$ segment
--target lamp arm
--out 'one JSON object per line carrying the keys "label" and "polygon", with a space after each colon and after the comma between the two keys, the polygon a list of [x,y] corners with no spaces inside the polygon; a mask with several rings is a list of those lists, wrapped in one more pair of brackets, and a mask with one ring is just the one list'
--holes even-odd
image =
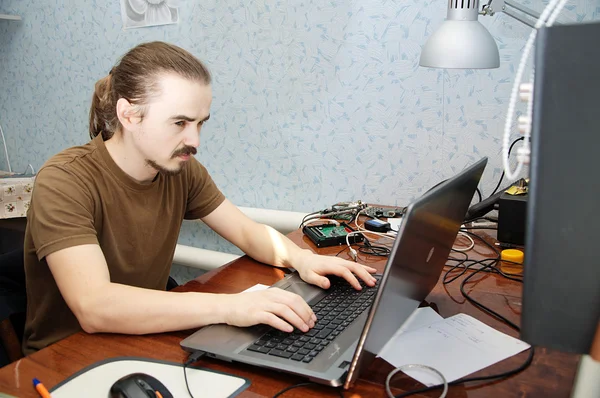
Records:
{"label": "lamp arm", "polygon": [[537,21],[540,17],[540,13],[522,5],[517,4],[510,0],[489,0],[487,4],[482,7],[481,15],[486,15],[493,16],[497,12],[502,12],[514,19],[532,28],[535,28],[535,21],[532,21],[518,14],[513,10],[516,10],[532,18]]}
{"label": "lamp arm", "polygon": [[515,13],[511,10],[506,9],[502,12],[507,15],[516,20],[532,28],[535,28],[535,23],[532,22],[526,18],[523,17]]}

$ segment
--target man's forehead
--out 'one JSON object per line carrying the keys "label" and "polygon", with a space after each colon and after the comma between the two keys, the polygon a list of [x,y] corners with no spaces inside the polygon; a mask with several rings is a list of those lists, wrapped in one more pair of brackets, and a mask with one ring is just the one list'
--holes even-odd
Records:
{"label": "man's forehead", "polygon": [[160,93],[149,101],[150,107],[160,108],[162,113],[169,118],[179,115],[183,115],[189,118],[202,120],[209,115],[212,98],[211,86],[175,76],[168,75],[163,77],[160,81]]}

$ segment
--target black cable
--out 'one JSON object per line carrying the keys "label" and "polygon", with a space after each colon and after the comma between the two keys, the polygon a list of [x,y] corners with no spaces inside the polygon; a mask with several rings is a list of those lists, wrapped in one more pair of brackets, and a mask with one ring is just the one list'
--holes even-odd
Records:
{"label": "black cable", "polygon": [[480,188],[476,188],[476,192],[478,196],[479,202],[482,202],[482,194],[480,190],[478,189]]}
{"label": "black cable", "polygon": [[360,252],[364,254],[376,256],[381,257],[388,257],[392,251],[388,247],[375,245],[372,245],[369,240],[365,236],[363,245],[359,244],[357,246]]}
{"label": "black cable", "polygon": [[451,279],[449,280],[447,279],[449,274],[453,271],[458,268],[462,265],[466,263],[465,262],[469,260],[467,252],[463,252],[453,249],[451,249],[457,253],[465,256],[465,258],[463,259],[448,258],[448,261],[458,261],[458,263],[450,268],[444,275],[442,280],[444,285],[452,282],[464,274],[468,268],[467,266],[463,267],[462,272],[455,276]]}
{"label": "black cable", "polygon": [[[506,378],[519,373],[527,368],[532,363],[534,355],[534,348],[533,345],[530,349],[530,352],[524,363],[518,367],[512,370],[494,375],[489,376],[485,376],[466,378],[459,379],[452,382],[448,383],[448,386],[454,386],[460,384],[471,382],[480,381],[487,381]],[[438,389],[443,387],[443,385],[437,385],[433,386],[427,387],[407,392],[395,396],[395,398],[402,398],[417,394],[434,390]]]}
{"label": "black cable", "polygon": [[183,366],[184,377],[187,390],[191,398],[195,398],[194,397],[189,387],[187,376],[186,368],[190,365],[196,362],[205,355],[205,351],[196,351],[190,355],[186,361]]}
{"label": "black cable", "polygon": [[[285,393],[293,389],[298,388],[305,387],[313,385],[315,386],[319,386],[319,385],[313,382],[303,382],[290,386],[289,386],[281,390],[275,394],[272,398],[277,398],[284,394]],[[342,391],[338,388],[339,397],[344,398]]]}
{"label": "black cable", "polygon": [[302,228],[306,220],[309,216],[313,216],[318,214],[322,212],[319,211],[314,212],[310,213],[309,213],[304,216],[299,226],[299,228]]}
{"label": "black cable", "polygon": [[[503,171],[497,185],[493,191],[489,196],[488,198],[492,196],[496,193],[499,188],[502,181],[505,175],[505,172]],[[512,149],[516,143],[522,140],[524,140],[524,137],[520,137],[513,141],[509,148],[508,152],[508,156],[509,158],[512,150]]]}

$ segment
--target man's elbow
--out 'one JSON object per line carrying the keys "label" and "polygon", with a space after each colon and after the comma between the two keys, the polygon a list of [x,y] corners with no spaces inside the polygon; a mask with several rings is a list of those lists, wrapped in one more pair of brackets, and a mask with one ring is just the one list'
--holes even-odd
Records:
{"label": "man's elbow", "polygon": [[91,334],[109,331],[105,328],[107,323],[102,313],[101,315],[102,306],[95,303],[93,299],[88,298],[80,300],[72,306],[72,311],[77,319],[81,327],[85,332]]}

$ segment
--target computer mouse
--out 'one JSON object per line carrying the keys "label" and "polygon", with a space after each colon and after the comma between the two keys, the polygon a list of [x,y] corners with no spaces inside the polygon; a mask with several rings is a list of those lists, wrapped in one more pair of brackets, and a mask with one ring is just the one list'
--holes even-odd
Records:
{"label": "computer mouse", "polygon": [[173,398],[173,396],[163,384],[154,377],[143,373],[134,373],[125,376],[115,382],[112,386],[109,393],[109,398]]}

